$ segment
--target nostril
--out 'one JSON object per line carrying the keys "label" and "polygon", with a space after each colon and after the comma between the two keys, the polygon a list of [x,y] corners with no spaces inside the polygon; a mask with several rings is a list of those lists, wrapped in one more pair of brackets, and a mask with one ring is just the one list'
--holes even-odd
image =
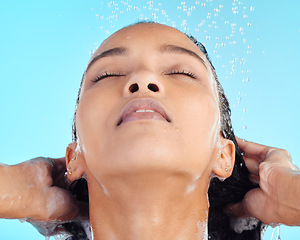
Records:
{"label": "nostril", "polygon": [[155,84],[150,83],[149,85],[148,83],[148,89],[154,92],[160,91],[159,90],[159,89],[157,85]]}
{"label": "nostril", "polygon": [[137,83],[132,84],[129,88],[129,90],[132,94],[133,93],[139,90],[139,85],[138,87]]}

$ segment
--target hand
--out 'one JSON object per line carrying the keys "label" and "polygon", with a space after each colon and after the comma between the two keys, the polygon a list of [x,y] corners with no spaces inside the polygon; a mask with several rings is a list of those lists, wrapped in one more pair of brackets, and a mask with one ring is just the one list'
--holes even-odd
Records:
{"label": "hand", "polygon": [[286,150],[274,148],[242,140],[237,138],[238,144],[242,152],[244,152],[244,160],[250,172],[249,178],[254,182],[259,183],[260,188],[250,190],[245,196],[242,202],[230,205],[226,207],[225,212],[229,215],[237,217],[246,217],[251,216],[256,218],[267,224],[277,224],[281,223],[287,225],[300,225],[300,174],[299,169],[293,162],[289,154]]}
{"label": "hand", "polygon": [[69,221],[79,217],[79,216],[86,219],[88,215],[87,205],[77,202],[67,189],[69,184],[64,178],[64,174],[66,170],[65,162],[64,158],[53,159],[49,160],[46,158],[40,157],[11,166],[1,166],[4,173],[1,178],[0,189],[0,197],[2,197],[0,212],[0,217],[7,218],[15,218],[20,219],[24,218],[31,222],[60,222]]}

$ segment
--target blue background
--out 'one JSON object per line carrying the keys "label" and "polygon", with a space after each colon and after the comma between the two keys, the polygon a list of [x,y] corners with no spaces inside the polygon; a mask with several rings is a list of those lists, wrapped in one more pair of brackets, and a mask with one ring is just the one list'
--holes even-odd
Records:
{"label": "blue background", "polygon": [[[299,88],[300,38],[299,1],[235,0],[165,1],[137,1],[132,0],[114,1],[55,0],[19,1],[0,1],[0,4],[0,125],[0,161],[7,164],[14,164],[38,156],[60,157],[64,155],[65,148],[71,140],[71,130],[73,111],[81,77],[87,62],[93,52],[107,36],[124,26],[143,19],[150,19],[176,27],[185,32],[193,34],[199,40],[204,43],[217,70],[219,77],[231,104],[233,123],[236,134],[242,138],[289,150],[296,164],[300,166],[299,141]],[[17,220],[0,220],[0,240],[21,239],[45,239],[32,227],[26,223],[21,223]],[[300,236],[300,228],[281,226],[281,239],[297,240]],[[272,228],[269,227],[264,239],[271,239]]]}

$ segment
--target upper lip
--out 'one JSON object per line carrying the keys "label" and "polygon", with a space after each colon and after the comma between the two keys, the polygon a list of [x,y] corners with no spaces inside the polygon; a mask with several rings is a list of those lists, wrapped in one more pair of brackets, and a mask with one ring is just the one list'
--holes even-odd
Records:
{"label": "upper lip", "polygon": [[128,102],[124,107],[121,112],[117,125],[119,126],[126,117],[129,114],[138,110],[152,110],[158,113],[169,122],[171,122],[170,118],[168,116],[164,107],[161,103],[154,99],[150,98],[137,98]]}

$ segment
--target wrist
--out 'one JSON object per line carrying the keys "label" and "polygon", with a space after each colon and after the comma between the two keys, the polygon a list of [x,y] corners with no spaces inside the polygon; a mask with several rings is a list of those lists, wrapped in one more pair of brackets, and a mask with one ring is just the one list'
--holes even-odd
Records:
{"label": "wrist", "polygon": [[1,166],[1,176],[0,195],[1,199],[0,210],[0,217],[3,218],[14,219],[33,218],[37,217],[41,215],[36,204],[35,198],[37,198],[36,193],[32,192],[35,190],[35,186],[26,180],[34,173],[30,173],[29,169],[25,169],[23,164],[18,164],[14,165],[9,165]]}
{"label": "wrist", "polygon": [[16,191],[15,187],[14,174],[16,170],[16,169],[15,165],[5,165],[1,164],[0,167],[0,174],[1,178],[0,189],[0,196],[1,200],[0,209],[0,217],[3,218],[7,218],[11,219],[13,218],[17,218],[17,215],[20,214],[18,210],[18,202],[19,200],[17,195],[16,197]]}

